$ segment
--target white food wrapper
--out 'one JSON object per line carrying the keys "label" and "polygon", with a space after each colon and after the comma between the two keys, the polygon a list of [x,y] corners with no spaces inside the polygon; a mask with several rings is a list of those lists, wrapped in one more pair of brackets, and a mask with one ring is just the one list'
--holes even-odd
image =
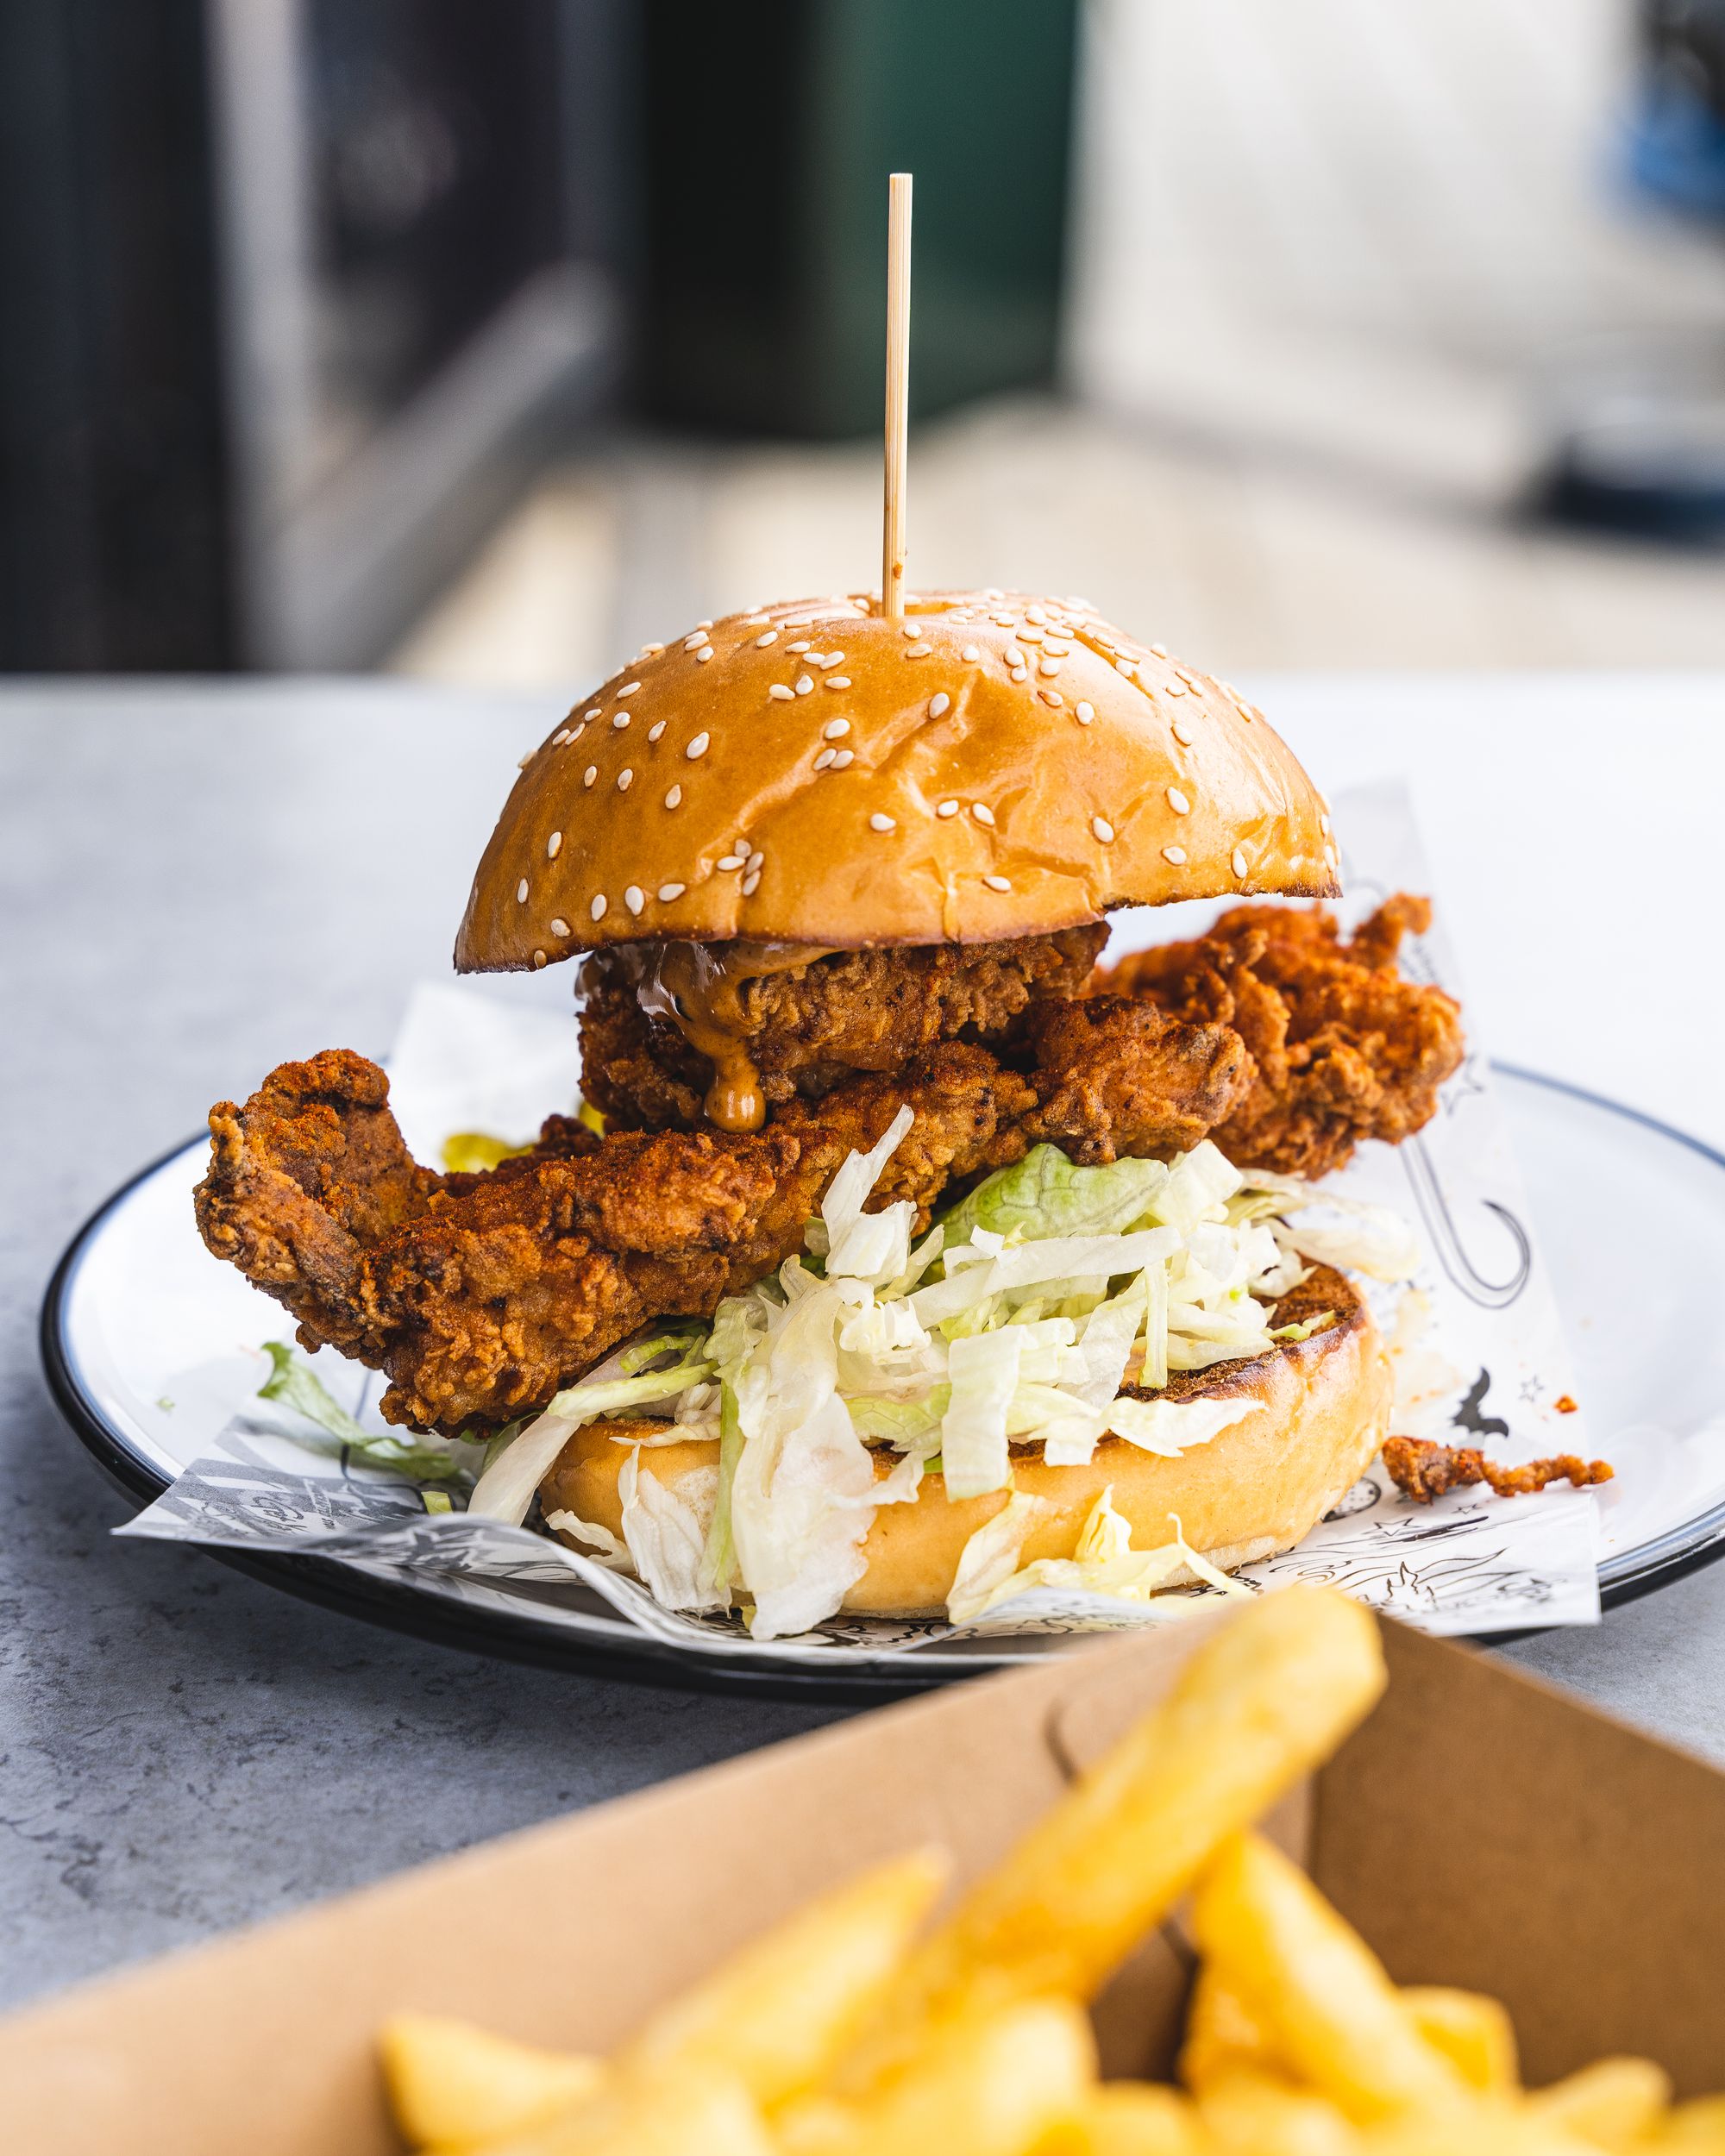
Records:
{"label": "white food wrapper", "polygon": [[[230,1419],[216,1445],[120,1533],[334,1558],[371,1574],[554,1624],[602,1603],[656,1640],[700,1651],[822,1664],[905,1653],[968,1634],[999,1642],[1168,1621],[1214,1597],[1208,1589],[1138,1603],[1039,1588],[1009,1600],[969,1626],[836,1618],[795,1639],[755,1642],[734,1614],[683,1614],[662,1608],[632,1576],[540,1534],[445,1511],[417,1484],[357,1463],[340,1445],[261,1399]],[[1411,1283],[1366,1287],[1397,1369],[1396,1432],[1480,1447],[1509,1465],[1559,1451],[1586,1453],[1581,1416],[1557,1408],[1573,1388],[1556,1307],[1497,1110],[1484,1047],[1470,1027],[1470,1051],[1427,1128],[1396,1149],[1371,1142],[1324,1188],[1393,1211],[1414,1230],[1425,1257]],[[1434,1633],[1471,1634],[1598,1620],[1597,1506],[1593,1492],[1558,1485],[1540,1495],[1504,1501],[1473,1487],[1414,1506],[1377,1464],[1295,1550],[1245,1569],[1250,1586],[1322,1580]],[[547,1112],[572,1111],[579,1094],[579,1057],[574,1018],[450,986],[417,990],[390,1064],[392,1104],[411,1148],[435,1163],[445,1136],[465,1129],[525,1142]],[[1345,848],[1345,922],[1353,924],[1394,890],[1432,888],[1405,790],[1385,785],[1338,799],[1334,813]],[[325,1351],[314,1364],[327,1389],[367,1429],[384,1429],[374,1408],[383,1381]],[[1402,947],[1403,970],[1463,996],[1440,924]],[[1187,909],[1132,916],[1118,949],[1193,931]],[[1322,1223],[1315,1206],[1301,1214],[1302,1226]]]}

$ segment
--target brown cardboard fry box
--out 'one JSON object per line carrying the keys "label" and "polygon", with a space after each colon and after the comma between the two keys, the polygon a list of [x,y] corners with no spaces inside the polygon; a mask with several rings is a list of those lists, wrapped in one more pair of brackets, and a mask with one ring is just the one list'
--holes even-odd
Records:
{"label": "brown cardboard fry box", "polygon": [[[964,1878],[987,1867],[1121,1729],[1159,1696],[1193,1647],[1224,1614],[925,1697],[406,1873],[365,1892],[75,1990],[0,2025],[0,2146],[23,2156],[367,2156],[397,2148],[380,2101],[371,2033],[399,2008],[456,2013],[524,2040],[603,2053],[629,2034],[646,2012],[810,1895],[870,1861],[930,1839],[948,1845]],[[1725,1774],[1623,1728],[1486,1658],[1388,1625],[1388,1699],[1338,1756],[1270,1824],[1403,1981],[1458,1984],[1497,1994],[1515,2015],[1529,2082],[1542,2082],[1609,2051],[1647,2053],[1664,2062],[1684,2094],[1725,2086]],[[1177,1926],[1151,1941],[1098,2009],[1106,2053],[1115,2071],[1167,2071],[1189,1972]]]}

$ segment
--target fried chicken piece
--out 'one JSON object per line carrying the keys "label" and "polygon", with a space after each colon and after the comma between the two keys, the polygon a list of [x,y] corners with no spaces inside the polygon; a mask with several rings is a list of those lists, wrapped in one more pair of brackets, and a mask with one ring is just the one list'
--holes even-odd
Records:
{"label": "fried chicken piece", "polygon": [[[999,1047],[1021,1037],[1024,1013],[1040,1000],[1079,995],[1106,938],[1106,925],[1097,922],[1046,936],[971,945],[950,944],[830,952],[789,968],[741,977],[735,983],[737,1038],[756,1071],[769,1109],[798,1095],[817,1099],[853,1073],[896,1070],[909,1056],[950,1039]],[[699,1128],[716,1065],[693,1045],[674,1018],[648,1014],[637,990],[651,975],[663,946],[624,944],[595,953],[583,968],[580,1026],[584,1087],[589,1100],[620,1128]]]}
{"label": "fried chicken piece", "polygon": [[925,1222],[947,1185],[1014,1162],[1044,1138],[1088,1161],[1188,1149],[1237,1104],[1247,1078],[1244,1048],[1226,1027],[1185,1025],[1142,1003],[1104,998],[1084,1005],[1082,1025],[1050,1021],[1027,1073],[1009,1069],[983,1047],[947,1042],[890,1074],[856,1076],[815,1102],[794,1098],[758,1134],[613,1132],[599,1141],[567,1119],[553,1119],[539,1147],[487,1173],[440,1176],[411,1163],[386,1106],[386,1080],[375,1065],[342,1050],[279,1068],[242,1109],[224,1102],[211,1112],[211,1168],[195,1195],[205,1243],[294,1313],[307,1348],[331,1344],[390,1376],[381,1409],[390,1421],[449,1432],[530,1413],[650,1319],[711,1314],[724,1294],[761,1277],[796,1249],[831,1175],[849,1152],[872,1145],[904,1103],[915,1115],[871,1202],[911,1198]]}
{"label": "fried chicken piece", "polygon": [[1211,1135],[1237,1164],[1315,1178],[1346,1163],[1361,1138],[1398,1143],[1423,1126],[1435,1111],[1439,1087],[1458,1068],[1464,1049],[1458,1006],[1444,991],[1403,979],[1395,963],[1403,934],[1423,932],[1431,917],[1427,899],[1398,893],[1345,941],[1332,914],[1317,907],[1257,906],[1232,908],[1201,938],[1129,956],[1096,977],[1101,987],[1141,996],[1187,1019],[1232,1025],[1244,1038],[1254,1064],[1253,1084],[1239,1110]]}
{"label": "fried chicken piece", "polygon": [[1603,1459],[1588,1463],[1573,1454],[1561,1454],[1509,1469],[1486,1459],[1479,1448],[1450,1448],[1433,1442],[1391,1436],[1382,1447],[1385,1466],[1396,1485],[1416,1503],[1426,1504],[1453,1488],[1485,1482],[1500,1497],[1540,1491],[1553,1482],[1565,1480],[1578,1489],[1613,1480],[1615,1470]]}

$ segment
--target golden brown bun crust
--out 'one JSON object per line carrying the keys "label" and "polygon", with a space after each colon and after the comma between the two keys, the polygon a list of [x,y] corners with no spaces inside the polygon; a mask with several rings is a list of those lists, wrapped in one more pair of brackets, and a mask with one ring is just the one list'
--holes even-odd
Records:
{"label": "golden brown bun crust", "polygon": [[618,941],[748,939],[848,948],[1036,936],[1098,918],[1113,907],[1251,893],[1333,896],[1337,863],[1325,805],[1295,759],[1257,711],[1224,686],[1152,652],[1073,602],[963,592],[916,599],[904,624],[871,614],[866,596],[781,605],[712,624],[710,633],[642,656],[577,708],[526,761],[480,865],[455,948],[459,970],[522,969]]}
{"label": "golden brown bun crust", "polygon": [[[1049,1468],[1036,1453],[1014,1454],[1015,1488],[1056,1506],[1029,1533],[1021,1560],[1072,1557],[1085,1517],[1105,1488],[1112,1486],[1114,1507],[1130,1522],[1134,1549],[1170,1543],[1176,1514],[1189,1545],[1227,1570],[1294,1546],[1359,1477],[1387,1435],[1392,1389],[1389,1363],[1370,1311],[1346,1276],[1320,1268],[1298,1291],[1305,1309],[1333,1308],[1339,1320],[1326,1331],[1252,1360],[1198,1374],[1176,1389],[1181,1399],[1255,1397],[1258,1410],[1176,1460],[1159,1457],[1117,1438],[1103,1439],[1088,1467]],[[943,1613],[965,1541],[1007,1502],[1007,1492],[949,1503],[939,1475],[925,1477],[917,1502],[881,1507],[863,1545],[869,1566],[843,1605],[851,1614],[900,1616]],[[609,1434],[624,1425],[599,1422],[574,1435],[540,1488],[545,1511],[565,1509],[622,1534],[617,1477],[629,1449]],[[717,1464],[717,1444],[695,1441],[641,1450],[640,1470],[674,1487],[688,1471]]]}

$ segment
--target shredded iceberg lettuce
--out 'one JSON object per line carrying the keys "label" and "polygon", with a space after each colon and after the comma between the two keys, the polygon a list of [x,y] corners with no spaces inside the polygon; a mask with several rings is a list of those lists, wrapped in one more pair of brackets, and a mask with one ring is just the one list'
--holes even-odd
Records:
{"label": "shredded iceberg lettuce", "polygon": [[[1107,1437],[1170,1457],[1209,1442],[1256,1411],[1251,1397],[1164,1398],[1171,1373],[1260,1355],[1322,1328],[1330,1314],[1272,1328],[1274,1304],[1305,1277],[1307,1257],[1333,1263],[1343,1244],[1368,1271],[1393,1263],[1402,1227],[1291,1180],[1243,1175],[1208,1140],[1171,1163],[1134,1160],[1082,1167],[1048,1144],[982,1181],[913,1244],[915,1209],[905,1201],[865,1209],[913,1118],[902,1108],[875,1146],[841,1164],[806,1233],[804,1254],[720,1306],[710,1327],[668,1326],[621,1351],[488,1460],[471,1508],[518,1523],[570,1432],[599,1415],[675,1414],[671,1428],[633,1438],[623,1472],[624,1555],[574,1522],[567,1529],[610,1562],[627,1562],[670,1608],[740,1607],[761,1639],[804,1632],[836,1613],[865,1568],[863,1545],[880,1506],[916,1501],[925,1476],[938,1473],[951,1501],[1011,1489],[1013,1445],[1036,1442],[1051,1465],[1087,1465]],[[1023,1565],[1022,1547],[1042,1502],[1017,1492],[968,1545],[953,1607],[981,1611],[1030,1584],[1060,1584],[1139,1600],[1195,1577],[1221,1579],[1182,1540],[1139,1552],[1106,1496],[1093,1511],[1074,1557]],[[687,1437],[718,1439],[718,1465],[667,1489],[641,1466],[639,1448]],[[1302,1228],[1295,1215],[1321,1204],[1344,1224]]]}
{"label": "shredded iceberg lettuce", "polygon": [[262,1344],[272,1363],[272,1374],[259,1388],[259,1397],[279,1403],[319,1428],[361,1463],[420,1482],[468,1484],[473,1479],[473,1464],[479,1457],[478,1448],[458,1440],[443,1440],[426,1434],[406,1437],[366,1431],[329,1394],[315,1372],[285,1343],[272,1340]]}
{"label": "shredded iceberg lettuce", "polygon": [[674,1398],[713,1376],[714,1364],[696,1358],[707,1342],[701,1334],[662,1338],[656,1344],[659,1357],[672,1351],[679,1358],[659,1370],[640,1371],[638,1350],[624,1349],[590,1378],[556,1395],[545,1410],[488,1463],[469,1499],[469,1514],[518,1526],[524,1521],[540,1483],[575,1430],[595,1420]]}
{"label": "shredded iceberg lettuce", "polygon": [[1202,1598],[1163,1598],[1171,1588],[1201,1583],[1226,1595],[1249,1596],[1253,1590],[1219,1570],[1188,1544],[1178,1515],[1168,1515],[1175,1532],[1170,1542],[1151,1550],[1133,1551],[1129,1522],[1113,1507],[1111,1485],[1104,1489],[1088,1515],[1071,1558],[1040,1558],[1020,1564],[1025,1544],[1040,1519],[1052,1509],[1048,1501],[1015,1492],[1001,1512],[971,1536],[963,1551],[947,1609],[954,1625],[972,1624],[1007,1601],[1036,1589],[1144,1604],[1145,1615],[1176,1620],[1202,1608]]}

